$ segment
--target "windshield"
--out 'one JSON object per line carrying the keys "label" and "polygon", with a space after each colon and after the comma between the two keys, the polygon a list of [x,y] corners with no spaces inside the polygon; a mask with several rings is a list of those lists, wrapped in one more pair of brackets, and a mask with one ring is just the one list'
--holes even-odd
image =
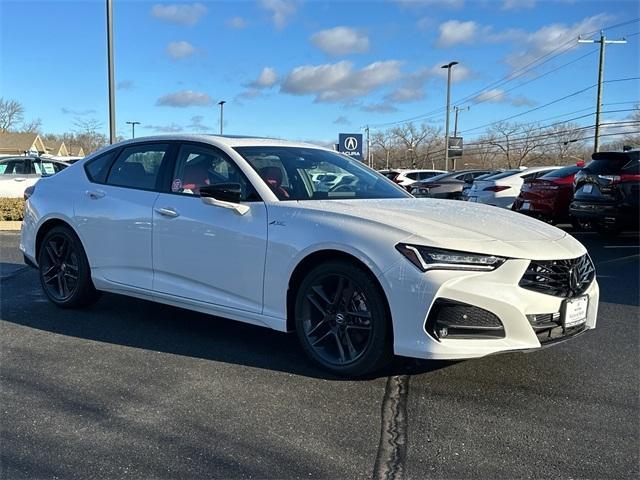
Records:
{"label": "windshield", "polygon": [[258,146],[260,147],[240,147],[234,148],[252,167],[262,178],[280,200],[356,199],[391,198],[408,198],[409,194],[382,175],[367,168],[358,161],[349,159],[337,153],[312,148]]}

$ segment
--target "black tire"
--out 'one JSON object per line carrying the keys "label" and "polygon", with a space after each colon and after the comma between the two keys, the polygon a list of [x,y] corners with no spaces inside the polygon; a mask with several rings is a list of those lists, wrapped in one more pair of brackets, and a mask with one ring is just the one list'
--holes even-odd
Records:
{"label": "black tire", "polygon": [[79,238],[69,227],[57,226],[46,233],[42,242],[38,256],[39,276],[44,293],[50,301],[60,308],[79,308],[87,306],[97,301],[100,295],[92,283],[89,264],[83,247]]}
{"label": "black tire", "polygon": [[296,295],[295,308],[295,325],[298,338],[304,351],[311,359],[324,368],[340,375],[359,376],[378,371],[392,360],[391,321],[384,295],[376,281],[368,271],[346,261],[330,261],[318,266],[308,273],[301,283]]}

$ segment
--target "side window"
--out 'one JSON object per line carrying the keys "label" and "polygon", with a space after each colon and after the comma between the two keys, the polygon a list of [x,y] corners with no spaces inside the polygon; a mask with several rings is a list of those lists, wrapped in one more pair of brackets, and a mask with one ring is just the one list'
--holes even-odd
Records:
{"label": "side window", "polygon": [[169,147],[165,144],[155,144],[153,145],[143,145],[124,148],[108,174],[107,184],[117,186],[148,190],[152,190],[156,188],[156,183],[161,166]]}
{"label": "side window", "polygon": [[416,180],[418,177],[418,172],[415,172],[407,174],[406,173],[405,177],[410,179],[412,180]]}
{"label": "side window", "polygon": [[538,173],[531,173],[533,174],[529,174],[522,177],[524,183],[529,182],[530,182],[536,178],[537,174]]}
{"label": "side window", "polygon": [[46,161],[33,161],[32,164],[32,173],[48,175],[52,175],[58,172],[62,169],[62,164],[54,162]]}
{"label": "side window", "polygon": [[17,160],[13,159],[15,160],[10,160],[0,163],[0,174],[5,175],[13,174],[20,175],[24,175],[28,173],[26,164],[26,160]]}
{"label": "side window", "polygon": [[183,145],[180,149],[176,162],[171,183],[171,192],[199,196],[199,189],[206,186],[219,184],[234,183],[240,184],[242,192],[241,200],[246,201],[260,200],[252,186],[239,169],[224,153],[212,147],[193,145]]}
{"label": "side window", "polygon": [[105,183],[111,165],[118,150],[113,150],[89,161],[84,167],[86,174],[90,181],[97,183]]}

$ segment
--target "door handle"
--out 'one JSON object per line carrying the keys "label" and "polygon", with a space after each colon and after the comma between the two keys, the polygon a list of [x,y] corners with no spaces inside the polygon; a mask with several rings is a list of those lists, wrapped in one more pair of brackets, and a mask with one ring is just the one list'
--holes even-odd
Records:
{"label": "door handle", "polygon": [[165,208],[157,208],[153,209],[159,214],[166,217],[170,218],[174,218],[179,216],[179,213],[175,210],[171,208],[167,207],[163,207]]}
{"label": "door handle", "polygon": [[27,181],[25,180],[27,179],[22,177],[21,177],[14,178],[14,181],[19,182]]}
{"label": "door handle", "polygon": [[105,192],[101,190],[90,191],[88,190],[85,192],[88,197],[92,199],[97,199],[102,198],[105,196]]}

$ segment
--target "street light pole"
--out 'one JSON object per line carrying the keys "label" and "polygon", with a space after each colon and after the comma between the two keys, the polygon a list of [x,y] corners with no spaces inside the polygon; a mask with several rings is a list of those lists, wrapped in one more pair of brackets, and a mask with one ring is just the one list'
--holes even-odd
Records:
{"label": "street light pole", "polygon": [[223,133],[223,107],[226,102],[227,101],[221,100],[218,104],[220,107],[220,135],[224,134]]}
{"label": "street light pole", "polygon": [[115,143],[116,139],[115,100],[114,77],[113,41],[113,28],[112,5],[112,0],[106,0],[107,51],[108,61],[108,86],[109,108],[109,132],[110,144]]}
{"label": "street light pole", "polygon": [[132,128],[132,139],[135,138],[135,125],[137,125],[141,124],[141,122],[135,121],[127,121],[126,124],[130,124]]}
{"label": "street light pole", "polygon": [[[453,61],[446,65],[442,65],[441,68],[447,69],[447,93],[446,110],[445,133],[445,169],[449,168],[448,167],[449,153],[449,125],[450,103],[451,77],[451,70],[453,66],[458,64],[460,62]],[[454,167],[455,170],[455,164]]]}

